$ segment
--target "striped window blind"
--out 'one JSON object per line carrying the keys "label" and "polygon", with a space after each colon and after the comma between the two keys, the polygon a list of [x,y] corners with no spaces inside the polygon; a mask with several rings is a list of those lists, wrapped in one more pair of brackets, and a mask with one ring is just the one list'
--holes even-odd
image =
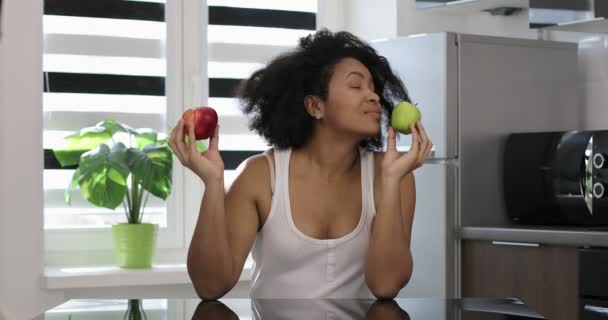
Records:
{"label": "striped window blind", "polygon": [[208,28],[207,32],[208,48],[209,105],[217,110],[220,117],[220,149],[226,166],[225,179],[227,186],[235,179],[237,173],[234,169],[246,158],[268,148],[266,142],[255,133],[248,129],[247,120],[239,110],[238,101],[235,97],[235,90],[241,81],[245,79],[275,56],[296,46],[299,38],[308,35],[316,29],[317,0],[296,0],[292,1],[270,0],[208,0]]}
{"label": "striped window blind", "polygon": [[[167,133],[168,129],[167,114],[170,108],[180,109],[185,106],[171,106],[168,97],[174,93],[169,90],[168,70],[173,67],[167,57],[167,23],[165,19],[165,8],[172,0],[45,0],[43,21],[44,37],[43,75],[44,85],[43,101],[45,164],[44,179],[45,201],[45,229],[58,230],[92,228],[108,228],[111,224],[125,220],[122,208],[110,210],[94,207],[81,197],[77,189],[72,195],[72,206],[65,205],[63,193],[73,173],[73,168],[60,168],[50,149],[60,146],[65,135],[85,126],[92,126],[105,119],[113,119],[137,128],[146,127]],[[207,52],[208,88],[208,105],[217,110],[221,127],[220,150],[225,164],[227,185],[234,180],[237,166],[246,158],[268,148],[264,140],[248,129],[247,119],[239,109],[235,91],[240,82],[275,56],[294,47],[299,38],[316,30],[317,0],[208,0]],[[171,214],[162,200],[150,197],[145,215],[146,221],[168,226]]]}
{"label": "striped window blind", "polygon": [[[63,146],[65,135],[107,119],[115,120],[136,128],[150,128],[166,134],[167,94],[165,80],[167,75],[165,6],[164,0],[148,1],[102,0],[87,1],[73,0],[45,0],[43,22],[44,43],[43,62],[43,143],[45,150],[44,188],[45,200],[45,230],[107,228],[116,222],[125,222],[124,211],[121,205],[115,210],[96,207],[85,200],[78,190],[72,191],[72,206],[65,205],[64,192],[74,172],[74,168],[61,168],[53,156],[51,149]],[[158,223],[162,228],[167,226],[167,213],[165,201],[151,196],[146,207],[145,222]],[[118,135],[117,139],[129,145],[127,137]]]}

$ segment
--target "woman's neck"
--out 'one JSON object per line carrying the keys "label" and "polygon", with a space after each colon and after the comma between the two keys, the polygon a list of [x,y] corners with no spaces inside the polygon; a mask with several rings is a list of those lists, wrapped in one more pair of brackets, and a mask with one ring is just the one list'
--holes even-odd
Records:
{"label": "woman's neck", "polygon": [[332,181],[351,174],[358,166],[360,159],[358,144],[348,143],[341,141],[331,141],[331,139],[314,139],[307,144],[297,150],[294,150],[299,158],[300,163],[312,173],[326,181]]}

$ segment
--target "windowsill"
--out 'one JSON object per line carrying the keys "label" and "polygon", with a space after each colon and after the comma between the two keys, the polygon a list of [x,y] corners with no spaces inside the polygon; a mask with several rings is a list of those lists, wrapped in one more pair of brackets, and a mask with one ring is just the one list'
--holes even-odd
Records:
{"label": "windowsill", "polygon": [[[156,264],[150,269],[122,269],[115,266],[66,267],[49,267],[45,268],[44,277],[44,285],[46,289],[74,289],[108,287],[147,286],[170,285],[187,285],[191,283],[187,271],[186,264]],[[252,270],[252,265],[247,261],[241,274],[239,281],[247,281],[251,280]]]}

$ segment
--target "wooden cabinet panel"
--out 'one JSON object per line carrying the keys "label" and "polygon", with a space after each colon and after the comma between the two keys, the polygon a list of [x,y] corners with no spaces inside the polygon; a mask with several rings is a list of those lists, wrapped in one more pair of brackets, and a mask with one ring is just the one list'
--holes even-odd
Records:
{"label": "wooden cabinet panel", "polygon": [[535,310],[551,320],[570,320],[577,319],[578,309],[578,248],[572,247],[545,246],[541,245],[537,247],[494,244],[487,241],[479,241],[467,240],[462,242],[462,273],[463,297],[494,298],[514,297],[519,299]]}

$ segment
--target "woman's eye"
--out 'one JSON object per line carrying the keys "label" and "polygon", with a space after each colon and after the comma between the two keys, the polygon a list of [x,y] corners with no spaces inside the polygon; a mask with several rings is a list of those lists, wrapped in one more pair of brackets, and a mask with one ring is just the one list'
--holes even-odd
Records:
{"label": "woman's eye", "polygon": [[361,89],[361,86],[351,86],[351,88],[357,89]]}

